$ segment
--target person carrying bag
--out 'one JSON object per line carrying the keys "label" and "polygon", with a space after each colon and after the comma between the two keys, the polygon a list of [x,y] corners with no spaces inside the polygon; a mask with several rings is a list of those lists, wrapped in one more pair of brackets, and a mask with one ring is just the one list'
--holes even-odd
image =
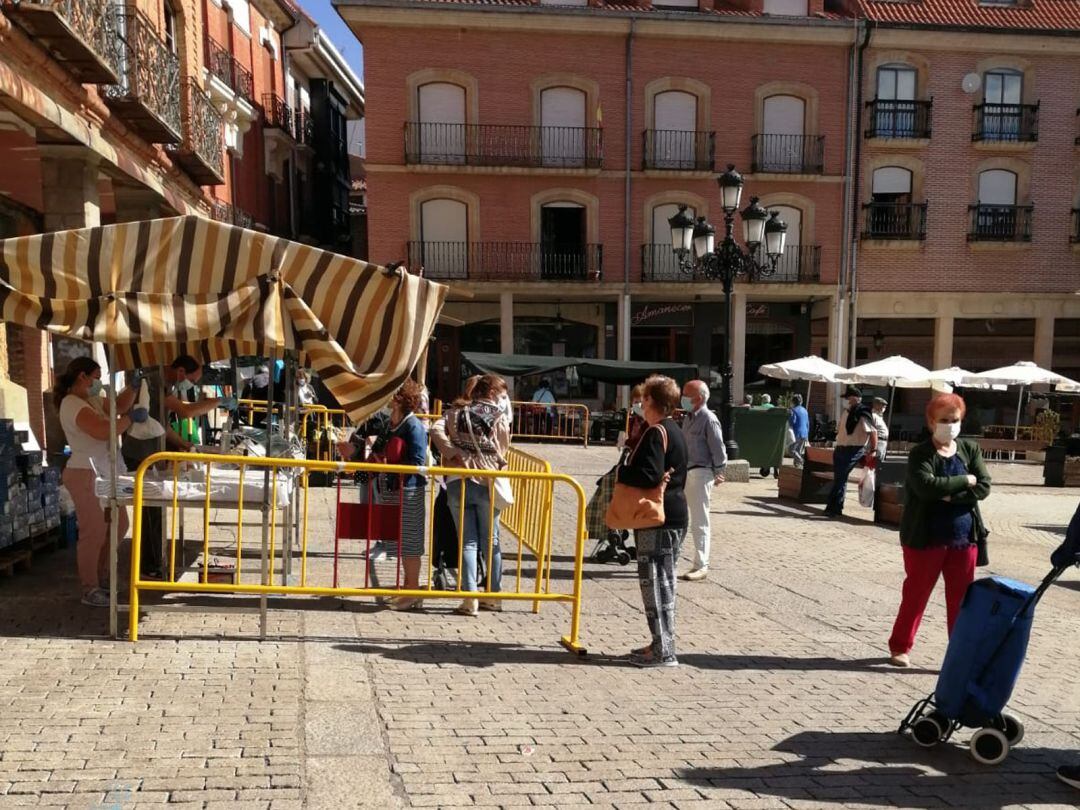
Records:
{"label": "person carrying bag", "polygon": [[687,473],[687,447],[681,430],[671,417],[679,404],[681,392],[674,380],[659,375],[645,381],[643,395],[643,408],[647,426],[633,452],[618,470],[616,488],[605,520],[613,528],[634,528],[638,571],[645,612],[652,639],[648,646],[631,652],[629,662],[642,667],[673,667],[678,665],[674,642],[675,592],[675,565],[688,525],[688,512],[684,489]]}

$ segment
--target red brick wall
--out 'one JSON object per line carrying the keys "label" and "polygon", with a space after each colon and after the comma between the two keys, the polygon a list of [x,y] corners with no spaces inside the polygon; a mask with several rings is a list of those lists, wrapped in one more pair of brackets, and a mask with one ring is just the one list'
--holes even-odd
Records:
{"label": "red brick wall", "polygon": [[[529,196],[550,188],[573,187],[600,198],[600,240],[604,245],[605,279],[621,280],[624,218],[625,114],[624,36],[547,34],[410,28],[408,48],[401,47],[403,31],[364,25],[360,31],[365,51],[371,251],[374,262],[403,257],[408,234],[409,194],[426,186],[450,184],[480,195],[482,233],[470,239],[531,241]],[[532,80],[549,73],[573,73],[598,83],[604,130],[604,175],[492,175],[379,171],[377,164],[403,164],[403,126],[408,114],[407,75],[425,68],[451,68],[471,74],[478,82],[479,124],[534,125]],[[688,75],[711,85],[711,120],[698,126],[716,131],[716,167],[732,162],[749,173],[755,121],[754,88],[768,82],[790,80],[813,85],[820,99],[816,132],[825,136],[826,173],[838,176],[842,172],[843,150],[845,47],[750,44],[659,40],[638,37],[635,41],[630,143],[632,171],[641,169],[641,132],[646,128],[645,87],[653,78]],[[803,194],[816,204],[816,233],[803,235],[803,244],[821,244],[823,280],[836,280],[839,262],[842,185],[838,182],[749,181],[744,196],[786,192]],[[634,177],[630,215],[633,278],[640,272],[639,249],[652,236],[643,233],[644,199],[658,192],[681,190],[698,194],[711,201],[710,219],[719,221],[719,196],[713,179],[689,179],[673,175],[653,178]],[[587,110],[587,125],[594,125],[595,110]]]}
{"label": "red brick wall", "polygon": [[[961,78],[993,53],[945,53],[937,51],[920,54],[930,62],[929,82],[921,98],[933,97],[933,134],[927,146],[913,149],[863,144],[863,159],[894,152],[923,159],[928,219],[927,239],[921,248],[914,250],[859,249],[859,289],[905,291],[1070,292],[1080,288],[1080,257],[1069,245],[1070,210],[1074,207],[1078,191],[1077,158],[1077,81],[1080,59],[1051,56],[1031,57],[1034,98],[1040,102],[1038,140],[1031,151],[979,148],[970,141],[974,122],[972,105],[981,101],[981,91],[969,96],[961,90]],[[968,204],[975,204],[976,169],[983,160],[1008,154],[1030,163],[1032,193],[1029,201],[1034,204],[1033,241],[1026,249],[999,251],[973,249],[966,240],[969,224]],[[864,91],[867,99],[873,99],[875,76],[869,70]],[[860,180],[860,203],[871,199],[864,174]],[[867,51],[868,64],[876,51]]]}

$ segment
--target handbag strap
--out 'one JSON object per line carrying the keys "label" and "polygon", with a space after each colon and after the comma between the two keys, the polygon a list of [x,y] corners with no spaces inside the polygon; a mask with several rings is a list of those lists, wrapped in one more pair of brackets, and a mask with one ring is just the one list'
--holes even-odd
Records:
{"label": "handbag strap", "polygon": [[637,444],[626,458],[624,463],[627,467],[631,463],[638,450],[643,444],[645,436],[649,430],[658,429],[661,433],[662,439],[663,452],[666,460],[666,455],[668,447],[668,436],[663,424],[658,423],[655,425],[649,426],[642,434]]}

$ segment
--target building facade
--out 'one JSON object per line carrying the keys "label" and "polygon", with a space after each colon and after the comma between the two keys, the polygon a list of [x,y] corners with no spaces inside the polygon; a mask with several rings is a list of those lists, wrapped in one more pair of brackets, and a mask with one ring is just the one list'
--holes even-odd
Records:
{"label": "building facade", "polygon": [[[291,237],[299,236],[296,189],[288,173],[275,172],[273,129],[279,119],[272,99],[286,93],[288,53],[282,35],[309,19],[289,0],[139,0],[125,4],[95,0],[3,0],[0,4],[0,176],[0,238],[184,214],[206,216]],[[88,353],[87,345],[45,335],[40,331],[0,323],[0,373],[27,389],[31,423],[40,441],[45,437],[44,395],[72,355]],[[335,80],[343,68],[354,85],[351,116],[362,116],[362,86],[343,62],[327,72],[326,80]],[[340,164],[339,154],[327,145],[329,163]],[[320,144],[314,145],[309,161],[321,162]]]}
{"label": "building facade", "polygon": [[[1018,328],[1032,331],[1024,356],[1049,364],[1068,350],[1074,316],[1068,294],[1078,288],[1076,115],[1080,70],[1076,10],[1057,0],[994,4],[985,19],[954,19],[957,5],[984,14],[977,0],[829,3],[783,0],[648,3],[562,2],[394,2],[338,0],[337,7],[365,47],[366,85],[378,111],[367,119],[371,255],[377,261],[400,259],[459,290],[447,307],[466,327],[440,327],[430,372],[440,393],[451,394],[460,379],[460,351],[475,350],[689,361],[706,371],[719,369],[726,332],[720,286],[681,272],[672,253],[667,219],[682,205],[722,227],[715,177],[730,162],[745,175],[744,206],[752,194],[788,221],[788,249],[773,277],[737,283],[733,324],[736,397],[760,364],[812,352],[849,365],[885,352],[987,368],[995,361],[947,350],[946,334],[958,350],[968,341],[969,318],[1002,319],[1001,336]],[[960,86],[968,72],[980,76],[982,110]],[[1025,237],[1032,188],[1040,195],[1038,229]],[[1039,140],[1024,137],[1034,107],[1041,120]],[[569,393],[603,402],[611,393],[583,388]],[[1009,187],[1008,171],[1015,175],[1015,199],[1001,208]],[[1017,98],[1013,71],[1030,72]],[[1005,21],[1021,36],[1000,33]],[[1028,327],[1010,323],[1026,312]]]}

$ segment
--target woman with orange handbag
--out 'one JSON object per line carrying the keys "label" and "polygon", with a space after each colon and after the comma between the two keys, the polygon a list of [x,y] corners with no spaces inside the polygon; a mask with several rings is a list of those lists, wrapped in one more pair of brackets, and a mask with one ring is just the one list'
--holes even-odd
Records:
{"label": "woman with orange handbag", "polygon": [[638,572],[645,612],[652,638],[650,645],[630,653],[630,662],[641,667],[673,667],[678,665],[674,642],[675,596],[675,565],[688,525],[688,512],[684,492],[687,469],[687,450],[681,429],[671,417],[679,405],[681,390],[672,378],[656,375],[645,381],[642,402],[647,426],[633,452],[618,472],[618,483],[637,490],[657,490],[663,506],[663,522],[653,527],[635,529]]}

